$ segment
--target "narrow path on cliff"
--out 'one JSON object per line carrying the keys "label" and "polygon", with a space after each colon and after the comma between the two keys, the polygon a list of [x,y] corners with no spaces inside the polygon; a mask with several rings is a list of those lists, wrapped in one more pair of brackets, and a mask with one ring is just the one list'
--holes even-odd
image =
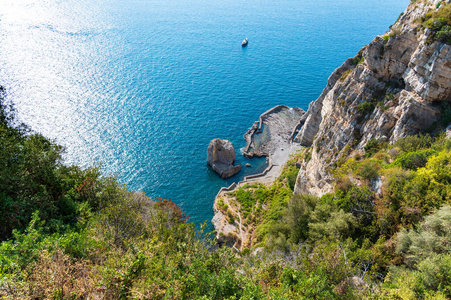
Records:
{"label": "narrow path on cliff", "polygon": [[237,208],[235,208],[234,204],[233,206],[230,200],[232,197],[231,198],[227,197],[224,197],[225,204],[227,204],[233,215],[238,217],[238,219],[235,218],[235,222],[239,223],[238,224],[239,233],[239,237],[241,241],[241,244],[238,250],[241,251],[242,251],[243,246],[244,242],[243,229],[241,215],[239,211],[240,210],[240,206],[239,203]]}
{"label": "narrow path on cliff", "polygon": [[238,210],[237,214],[239,219],[239,225],[238,223],[239,227],[241,243],[240,248],[239,250],[242,251],[243,246],[244,242],[242,226],[241,214],[239,212],[241,207],[238,203]]}

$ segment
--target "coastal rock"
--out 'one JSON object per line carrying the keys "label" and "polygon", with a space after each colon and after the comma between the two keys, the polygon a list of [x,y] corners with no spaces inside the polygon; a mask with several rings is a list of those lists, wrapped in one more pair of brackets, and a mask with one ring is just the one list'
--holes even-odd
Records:
{"label": "coastal rock", "polygon": [[311,160],[302,164],[295,187],[295,194],[309,193],[320,196],[333,190],[333,178],[330,171],[334,169],[334,163],[341,157],[345,157],[352,152],[364,154],[366,144],[371,140],[387,141],[392,144],[401,137],[421,133],[442,130],[441,126],[445,102],[451,101],[451,46],[440,42],[426,43],[429,32],[420,27],[420,22],[415,21],[431,9],[435,9],[438,1],[412,3],[384,36],[378,36],[368,45],[362,48],[357,56],[346,61],[332,73],[324,90],[317,100],[310,104],[308,111],[302,118],[303,123],[295,140],[304,146],[311,147]]}
{"label": "coastal rock", "polygon": [[[430,10],[437,9],[439,0],[412,2],[399,19],[384,36],[378,36],[368,45],[362,48],[354,58],[349,58],[331,74],[324,90],[317,100],[311,103],[307,112],[281,105],[266,111],[244,136],[247,144],[243,152],[246,157],[267,156],[268,167],[262,174],[246,177],[245,181],[220,190],[214,201],[215,217],[213,221],[218,239],[227,237],[229,242],[234,241],[233,246],[239,250],[251,246],[256,237],[252,227],[243,222],[240,213],[240,204],[236,201],[233,191],[248,182],[249,177],[256,182],[267,184],[273,182],[287,160],[289,153],[294,153],[303,147],[311,147],[303,152],[304,156],[295,163],[299,170],[294,189],[294,194],[311,194],[319,196],[334,191],[336,179],[331,175],[338,166],[349,158],[360,159],[365,153],[365,147],[370,141],[375,144],[382,142],[395,143],[399,138],[420,133],[433,133],[445,129],[441,126],[449,122],[448,104],[451,100],[451,46],[440,42],[426,42],[431,33],[422,28],[417,20]],[[384,190],[382,185],[383,177],[379,177],[371,182],[371,187],[380,198]],[[357,178],[349,178],[353,184],[359,185],[361,181]],[[451,125],[448,125],[447,136],[451,136]],[[389,151],[399,151],[395,147]]]}
{"label": "coastal rock", "polygon": [[241,169],[241,165],[234,166],[235,156],[235,150],[232,143],[229,140],[213,139],[210,143],[208,147],[207,154],[207,162],[212,168],[216,172],[223,178],[228,178],[238,173]]}
{"label": "coastal rock", "polygon": [[217,234],[216,238],[219,244],[222,245],[224,244],[229,246],[233,246],[236,241],[236,234],[238,231],[236,224],[232,224],[227,221],[227,215],[220,210],[216,210],[212,222],[213,225],[218,234]]}
{"label": "coastal rock", "polygon": [[[246,176],[244,180],[238,183],[234,183],[230,186],[226,188],[222,188],[216,196],[213,207],[215,212],[212,222],[216,232],[216,238],[220,244],[225,243],[234,247],[240,251],[251,246],[256,237],[256,231],[252,226],[248,226],[242,213],[234,191],[241,187],[256,183],[263,184],[271,184],[281,173],[284,165],[289,160],[290,156],[302,148],[299,143],[294,141],[294,137],[297,133],[305,112],[301,109],[297,108],[290,108],[283,105],[279,105],[267,111],[260,116],[259,121],[255,122],[250,129],[244,136],[247,144],[243,152],[246,157],[261,156],[266,156],[268,165],[262,173]],[[250,163],[245,165],[251,167]]]}

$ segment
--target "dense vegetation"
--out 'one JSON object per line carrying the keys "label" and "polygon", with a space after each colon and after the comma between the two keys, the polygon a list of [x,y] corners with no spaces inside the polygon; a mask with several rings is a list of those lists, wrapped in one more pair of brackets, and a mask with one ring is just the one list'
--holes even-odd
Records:
{"label": "dense vegetation", "polygon": [[430,33],[426,42],[430,44],[436,41],[438,41],[449,44],[451,45],[451,3],[445,3],[445,1],[440,1],[437,5],[436,10],[432,10],[425,14],[420,20],[424,29],[425,28],[430,29]]}
{"label": "dense vegetation", "polygon": [[[247,185],[234,192],[235,201],[239,204],[241,217],[245,216],[245,227],[256,228],[251,245],[255,248],[263,246],[268,253],[278,253],[286,258],[302,260],[302,250],[313,260],[315,251],[324,251],[325,247],[334,252],[334,259],[321,257],[323,269],[314,271],[324,275],[329,285],[333,286],[334,297],[340,297],[344,290],[354,289],[351,293],[357,298],[364,297],[415,299],[431,297],[451,297],[450,255],[449,251],[451,220],[451,196],[451,141],[444,136],[419,135],[399,139],[393,146],[371,139],[365,147],[365,152],[351,151],[351,147],[343,148],[343,156],[331,165],[330,172],[335,176],[335,191],[320,198],[312,195],[292,195],[293,190],[292,175],[297,173],[296,166],[310,159],[312,149],[308,148],[291,159],[279,179],[272,186],[256,185]],[[306,269],[305,265],[297,265],[294,269]],[[232,223],[236,217],[232,215]]]}
{"label": "dense vegetation", "polygon": [[[299,165],[309,160],[314,149],[308,148],[291,159],[278,179],[272,186],[254,185],[235,191],[244,226],[255,226],[256,235],[250,250],[238,252],[228,247],[218,247],[210,234],[188,222],[182,211],[169,200],[149,198],[142,193],[131,192],[113,178],[102,176],[98,166],[84,170],[77,167],[63,165],[61,158],[62,148],[16,121],[13,109],[5,103],[1,89],[0,122],[0,151],[2,167],[0,171],[0,298],[11,299],[322,299],[419,299],[451,297],[451,206],[451,141],[442,135],[434,137],[428,135],[405,137],[391,146],[373,139],[362,154],[347,147],[342,156],[330,169],[336,180],[335,191],[320,198],[309,195],[292,196]],[[230,223],[236,217],[230,212]]]}

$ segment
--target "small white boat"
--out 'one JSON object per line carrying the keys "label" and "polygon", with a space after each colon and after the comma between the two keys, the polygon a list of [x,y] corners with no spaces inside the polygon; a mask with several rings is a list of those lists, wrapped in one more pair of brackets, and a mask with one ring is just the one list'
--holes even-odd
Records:
{"label": "small white boat", "polygon": [[245,38],[242,42],[242,47],[243,47],[247,46],[248,42],[248,38]]}

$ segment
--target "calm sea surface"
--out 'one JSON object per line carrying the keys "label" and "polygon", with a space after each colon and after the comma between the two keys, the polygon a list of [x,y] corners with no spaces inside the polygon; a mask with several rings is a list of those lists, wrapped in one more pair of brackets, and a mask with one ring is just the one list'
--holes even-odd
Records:
{"label": "calm sea surface", "polygon": [[[0,0],[0,84],[6,87],[18,111],[19,118],[34,129],[66,147],[65,162],[85,167],[102,162],[104,174],[114,174],[132,190],[144,190],[148,196],[171,198],[197,223],[211,219],[214,196],[222,186],[226,186],[248,174],[264,169],[264,160],[249,162],[254,166],[227,180],[222,180],[206,166],[206,152],[209,141],[218,137],[232,141],[236,147],[238,162],[243,164],[247,161],[239,155],[245,144],[243,135],[262,112],[278,104],[305,108],[321,93],[331,72],[347,58],[353,56],[377,35],[384,33],[408,4],[409,0],[314,0],[224,0]],[[240,42],[246,37],[250,38],[248,48],[242,48]]]}

